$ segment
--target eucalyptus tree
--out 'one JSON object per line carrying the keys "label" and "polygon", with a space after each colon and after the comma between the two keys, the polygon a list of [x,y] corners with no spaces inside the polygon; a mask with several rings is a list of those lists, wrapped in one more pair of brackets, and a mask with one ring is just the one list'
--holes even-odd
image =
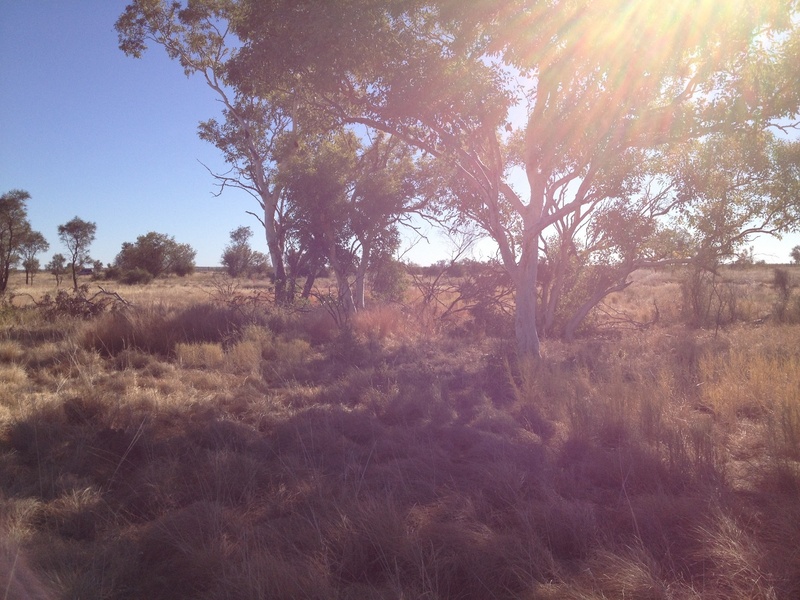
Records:
{"label": "eucalyptus tree", "polygon": [[26,284],[33,283],[33,277],[40,268],[40,264],[36,255],[49,249],[49,244],[41,233],[30,229],[24,233],[19,246],[19,254],[26,277]]}
{"label": "eucalyptus tree", "polygon": [[356,257],[354,288],[354,299],[357,310],[365,308],[365,283],[369,272],[378,269],[394,256],[400,245],[400,226],[409,224],[412,215],[431,219],[438,209],[439,194],[443,196],[441,188],[431,185],[430,181],[437,176],[432,164],[422,156],[416,155],[411,147],[399,138],[372,131],[370,135],[365,137],[357,149],[357,160],[348,202],[348,224],[352,236],[351,251]]}
{"label": "eucalyptus tree", "polygon": [[220,261],[230,277],[251,276],[258,272],[262,274],[266,273],[267,258],[264,254],[253,250],[249,242],[253,234],[252,229],[246,226],[240,226],[230,232],[230,243],[225,247]]}
{"label": "eucalyptus tree", "polygon": [[352,256],[347,252],[346,241],[350,234],[348,224],[347,196],[351,173],[355,170],[356,155],[351,149],[358,143],[353,133],[340,131],[333,133],[304,138],[291,160],[285,164],[280,174],[293,209],[293,233],[308,247],[317,247],[326,258],[336,278],[339,299],[346,313],[353,313],[356,309],[347,275],[352,263]]}
{"label": "eucalyptus tree", "polygon": [[[643,187],[651,160],[675,147],[714,136],[758,136],[795,126],[800,90],[795,84],[800,66],[798,2],[773,0],[755,5],[746,0],[657,1],[589,0],[547,2],[540,0],[465,3],[452,0],[358,0],[297,3],[289,0],[240,0],[233,26],[242,44],[230,68],[231,82],[262,96],[288,89],[348,123],[358,123],[392,134],[451,165],[460,179],[456,208],[462,217],[476,222],[497,243],[499,256],[516,288],[516,333],[519,352],[539,355],[536,284],[541,241],[560,227],[566,236],[614,224],[618,241],[644,217],[652,217],[644,232],[658,233],[655,223],[666,222],[686,204]],[[650,180],[674,191],[677,171]],[[510,176],[515,165],[524,173],[524,186]],[[570,217],[586,225],[570,231]]]}
{"label": "eucalyptus tree", "polygon": [[28,219],[26,202],[30,199],[30,195],[27,191],[17,189],[4,193],[0,197],[0,295],[6,292],[11,268],[19,261],[21,248],[30,232],[30,224]]}
{"label": "eucalyptus tree", "polygon": [[63,276],[67,273],[66,259],[61,253],[55,253],[50,261],[45,265],[45,269],[55,277],[57,287],[60,286]]}
{"label": "eucalyptus tree", "polygon": [[278,304],[285,302],[286,274],[284,265],[283,190],[275,181],[275,173],[282,156],[286,156],[294,126],[292,115],[296,113],[291,96],[277,89],[259,97],[248,93],[244,85],[234,89],[229,86],[228,75],[230,59],[236,54],[237,40],[230,32],[230,25],[236,14],[237,2],[230,0],[202,0],[185,3],[162,0],[135,0],[128,5],[116,24],[121,49],[130,56],[140,58],[150,43],[162,46],[170,57],[180,63],[187,77],[196,74],[202,77],[221,103],[223,120],[210,119],[199,124],[199,136],[219,148],[231,169],[227,173],[213,174],[220,187],[219,194],[227,187],[242,189],[254,197],[261,210],[257,213],[248,211],[259,220],[264,229],[265,238],[275,277],[275,299]]}
{"label": "eucalyptus tree", "polygon": [[83,266],[91,260],[88,252],[92,242],[94,241],[96,232],[96,223],[85,221],[76,216],[65,224],[59,225],[57,229],[59,238],[69,252],[69,262],[71,270],[74,290],[78,291],[78,284],[77,279],[78,273]]}
{"label": "eucalyptus tree", "polygon": [[364,132],[359,136],[352,130],[334,129],[317,135],[300,138],[292,159],[283,165],[279,174],[290,202],[288,239],[297,249],[306,248],[308,261],[324,259],[330,266],[337,281],[338,295],[347,313],[365,308],[365,283],[368,273],[396,251],[400,242],[399,226],[415,214],[427,213],[434,204],[432,189],[425,181],[430,177],[427,162],[399,139],[376,132]]}

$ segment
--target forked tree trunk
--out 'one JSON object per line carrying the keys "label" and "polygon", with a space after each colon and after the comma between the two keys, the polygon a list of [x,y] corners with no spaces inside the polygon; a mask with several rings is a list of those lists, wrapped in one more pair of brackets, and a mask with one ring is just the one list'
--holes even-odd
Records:
{"label": "forked tree trunk", "polygon": [[352,293],[347,276],[339,260],[338,255],[333,237],[330,232],[326,232],[324,237],[327,247],[328,259],[337,281],[338,293],[338,298],[345,313],[349,317],[356,313],[356,307],[354,302]]}
{"label": "forked tree trunk", "polygon": [[564,242],[561,243],[556,260],[551,262],[554,267],[549,292],[546,303],[542,302],[543,315],[541,315],[541,330],[543,337],[547,337],[552,331],[553,326],[557,309],[563,295],[569,258],[569,251]]}

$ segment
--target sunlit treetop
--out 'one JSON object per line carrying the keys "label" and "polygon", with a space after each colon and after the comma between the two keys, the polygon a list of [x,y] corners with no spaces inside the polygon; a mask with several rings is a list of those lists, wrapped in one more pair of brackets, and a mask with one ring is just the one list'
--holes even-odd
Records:
{"label": "sunlit treetop", "polygon": [[[726,136],[746,148],[748,136],[767,135],[760,147],[774,167],[785,152],[771,150],[772,141],[781,142],[796,129],[800,105],[800,6],[797,0],[637,0],[239,0],[200,0],[172,5],[175,23],[164,24],[164,9],[143,28],[136,28],[160,0],[136,0],[124,17],[132,54],[154,26],[167,42],[175,36],[188,48],[204,48],[220,21],[236,35],[236,44],[227,47],[218,74],[242,98],[281,99],[289,109],[323,113],[334,123],[365,126],[403,140],[444,166],[458,219],[474,222],[492,237],[517,290],[515,326],[520,351],[539,353],[536,329],[536,274],[541,240],[554,228],[563,236],[605,236],[612,245],[629,223],[628,232],[660,232],[657,221],[679,208],[691,215],[682,198],[667,195],[682,177],[704,178],[691,161],[702,162],[716,143],[725,148]],[[769,207],[769,223],[778,223],[777,212],[786,210],[791,169],[781,169],[782,187],[758,183],[742,192],[737,170],[725,168],[725,181],[681,188],[696,194],[697,222],[732,199],[746,210],[725,215],[729,223],[741,222],[762,190],[777,190],[780,202]],[[605,257],[635,255],[648,245],[641,240],[626,250],[606,248]],[[513,186],[508,178],[512,167],[524,167],[528,190]],[[747,155],[736,168],[755,172],[762,168]],[[652,184],[661,182],[665,189],[651,194]],[[673,158],[688,150],[689,163]]]}
{"label": "sunlit treetop", "polygon": [[729,0],[623,2],[619,0],[546,2],[520,0],[503,2],[409,1],[301,2],[243,0],[234,26],[245,45],[229,71],[238,85],[256,90],[283,86],[297,90],[311,85],[322,104],[339,106],[343,114],[356,114],[401,128],[422,127],[428,130],[412,132],[433,149],[447,144],[446,136],[504,126],[514,102],[528,102],[526,163],[543,173],[564,167],[566,156],[582,164],[597,152],[618,152],[630,146],[646,146],[699,135],[724,127],[763,125],[767,120],[793,118],[800,100],[796,82],[800,60],[795,2]]}

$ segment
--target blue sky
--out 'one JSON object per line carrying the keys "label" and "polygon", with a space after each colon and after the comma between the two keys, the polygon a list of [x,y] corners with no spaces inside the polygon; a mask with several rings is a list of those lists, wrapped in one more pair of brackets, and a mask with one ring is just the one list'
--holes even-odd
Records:
{"label": "blue sky", "polygon": [[[259,223],[244,211],[258,209],[252,197],[232,189],[215,198],[215,184],[203,164],[220,173],[227,169],[216,149],[196,136],[198,122],[220,114],[220,105],[199,77],[187,79],[178,63],[169,60],[161,47],[152,47],[140,60],[129,58],[118,49],[114,23],[127,4],[127,0],[0,0],[0,194],[15,188],[30,191],[29,216],[33,228],[43,233],[52,247],[41,257],[45,262],[54,252],[64,252],[57,238],[57,226],[76,216],[97,223],[97,237],[91,249],[92,256],[106,263],[113,261],[122,244],[150,231],[169,234],[197,249],[197,265],[216,266],[232,229],[249,224],[258,235]],[[762,241],[756,244],[757,258],[770,262],[786,262],[792,246],[800,243],[799,235],[779,241]],[[447,255],[446,248],[422,242],[406,258],[425,265]],[[267,251],[262,237],[254,237],[254,247]]]}
{"label": "blue sky", "polygon": [[245,224],[258,231],[258,222],[244,211],[258,208],[252,197],[233,189],[216,198],[214,182],[201,162],[222,173],[226,169],[217,149],[196,137],[197,122],[220,114],[219,104],[200,78],[186,78],[178,64],[169,60],[161,48],[153,47],[139,60],[127,57],[118,48],[114,23],[126,5],[125,0],[0,0],[0,159],[0,194],[13,189],[26,189],[32,197],[28,204],[31,225],[46,236],[52,247],[41,258],[63,251],[57,237],[57,226],[76,216],[97,223],[97,236],[90,253],[105,263],[113,260],[122,244],[152,230],[168,234],[197,249],[197,265],[216,265],[234,227]]}

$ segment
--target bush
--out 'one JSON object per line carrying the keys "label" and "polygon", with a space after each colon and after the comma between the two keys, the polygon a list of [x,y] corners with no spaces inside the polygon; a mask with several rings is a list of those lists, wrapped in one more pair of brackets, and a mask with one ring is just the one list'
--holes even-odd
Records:
{"label": "bush", "polygon": [[145,285],[150,283],[153,279],[153,275],[145,269],[137,267],[133,269],[122,272],[122,273],[119,279],[121,283],[128,285]]}
{"label": "bush", "polygon": [[718,327],[730,324],[736,319],[737,297],[733,284],[724,281],[714,270],[700,269],[695,269],[686,277],[681,286],[683,298],[683,307],[687,322],[691,325],[697,327],[711,326]]}
{"label": "bush", "polygon": [[107,268],[104,271],[103,276],[104,274],[104,279],[109,280],[117,280],[121,279],[122,275],[122,270],[118,267],[114,265],[109,264]]}
{"label": "bush", "polygon": [[405,275],[405,267],[403,263],[393,260],[387,260],[373,274],[371,280],[371,290],[374,297],[385,302],[401,302],[408,287],[408,282]]}
{"label": "bush", "polygon": [[254,321],[235,309],[205,304],[198,304],[176,312],[157,309],[116,311],[107,315],[91,329],[86,331],[84,345],[108,355],[115,355],[125,350],[132,349],[168,356],[175,355],[176,344],[186,344],[219,343],[228,346],[238,340],[242,331]]}
{"label": "bush", "polygon": [[38,305],[43,312],[46,319],[51,321],[62,316],[75,317],[87,319],[100,315],[108,309],[112,310],[128,304],[116,294],[100,291],[89,297],[88,286],[84,285],[72,293],[65,290],[59,290],[54,298],[47,293]]}
{"label": "bush", "polygon": [[124,271],[144,270],[150,273],[153,278],[173,273],[179,276],[184,276],[193,272],[195,267],[194,262],[196,251],[187,244],[178,244],[173,237],[154,232],[138,237],[135,243],[123,243],[122,248],[115,260],[115,265]]}
{"label": "bush", "polygon": [[788,271],[777,267],[773,272],[773,278],[772,285],[778,295],[774,308],[774,314],[777,321],[781,323],[793,322],[800,315],[800,311],[796,309],[798,304],[793,311],[788,304],[792,293],[791,277]]}

